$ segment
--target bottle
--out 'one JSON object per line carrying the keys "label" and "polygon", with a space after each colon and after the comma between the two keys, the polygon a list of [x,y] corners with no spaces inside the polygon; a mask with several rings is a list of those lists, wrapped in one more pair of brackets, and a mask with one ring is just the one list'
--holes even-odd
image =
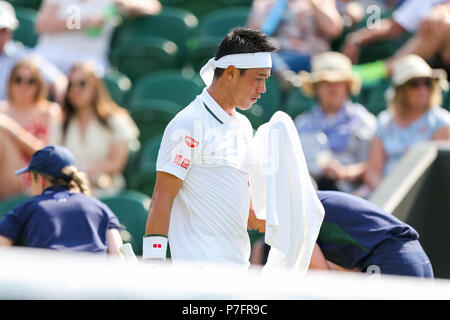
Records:
{"label": "bottle", "polygon": [[[105,20],[105,21],[109,19],[114,18],[118,13],[117,6],[114,4],[108,5],[104,12],[103,16]],[[91,37],[96,37],[100,36],[102,28],[97,26],[95,27],[91,27],[87,28],[86,33]]]}

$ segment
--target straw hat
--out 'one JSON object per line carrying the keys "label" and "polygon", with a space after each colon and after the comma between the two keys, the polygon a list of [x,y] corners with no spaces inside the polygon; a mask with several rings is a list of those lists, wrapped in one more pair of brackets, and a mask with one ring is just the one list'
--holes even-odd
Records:
{"label": "straw hat", "polygon": [[0,1],[0,29],[1,29],[5,28],[10,30],[14,30],[18,27],[19,23],[16,17],[15,12],[13,6],[9,3],[5,1]]}
{"label": "straw hat", "polygon": [[396,61],[393,67],[392,78],[392,82],[393,86],[397,87],[403,85],[408,81],[414,78],[430,78],[445,82],[447,78],[447,74],[445,70],[441,69],[432,69],[424,59],[417,55],[413,54],[409,54],[401,58]]}
{"label": "straw hat", "polygon": [[361,80],[359,76],[352,71],[352,64],[350,59],[346,56],[338,52],[326,52],[313,56],[311,62],[312,70],[311,74],[305,71],[301,71],[299,75],[301,82],[301,88],[304,94],[310,97],[315,95],[314,85],[320,81],[335,82],[348,81],[350,84],[350,92],[352,95],[356,95],[360,92],[361,86]]}
{"label": "straw hat", "polygon": [[439,85],[442,90],[448,90],[447,72],[442,69],[432,69],[424,59],[417,55],[413,54],[410,54],[398,59],[394,64],[391,79],[391,86],[385,91],[385,99],[390,102],[395,96],[395,88],[399,87],[414,78],[429,78],[437,80]]}

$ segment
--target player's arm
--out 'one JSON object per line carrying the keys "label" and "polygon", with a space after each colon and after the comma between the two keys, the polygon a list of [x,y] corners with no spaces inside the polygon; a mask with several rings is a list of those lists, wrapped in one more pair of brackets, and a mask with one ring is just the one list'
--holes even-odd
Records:
{"label": "player's arm", "polygon": [[[150,206],[145,229],[144,246],[143,259],[160,259],[164,260],[165,254],[164,243],[167,248],[167,237],[169,228],[170,216],[174,200],[178,193],[183,181],[175,176],[166,172],[158,171],[157,174],[156,182]],[[158,244],[162,244],[162,246],[158,248]],[[153,248],[160,249],[162,250],[153,250]],[[161,240],[163,243],[156,242]],[[159,253],[161,257],[157,257]],[[156,243],[156,248],[154,246]]]}

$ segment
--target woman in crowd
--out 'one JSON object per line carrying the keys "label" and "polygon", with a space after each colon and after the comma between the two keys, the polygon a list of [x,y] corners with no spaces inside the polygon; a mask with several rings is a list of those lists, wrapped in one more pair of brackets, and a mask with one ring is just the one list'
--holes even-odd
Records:
{"label": "woman in crowd", "polygon": [[383,178],[393,171],[400,158],[415,144],[425,141],[434,140],[450,140],[450,112],[440,107],[442,100],[442,86],[447,84],[445,70],[433,69],[420,57],[416,55],[407,55],[399,60],[394,67],[392,78],[393,87],[388,92],[391,96],[388,110],[379,113],[377,130],[371,145],[367,168],[364,178],[366,184],[370,190],[376,189]]}
{"label": "woman in crowd", "polygon": [[0,102],[0,175],[2,179],[0,183],[0,199],[24,193],[28,193],[30,184],[29,176],[17,177],[12,173],[28,162],[35,151],[44,146],[50,141],[55,139],[58,132],[57,128],[63,119],[60,105],[47,99],[47,89],[39,72],[38,66],[34,60],[28,59],[17,62],[10,74],[8,85],[8,99]]}
{"label": "woman in crowd", "polygon": [[352,193],[361,183],[363,173],[365,169],[370,143],[376,127],[376,118],[363,105],[350,101],[350,95],[355,95],[359,93],[361,84],[359,79],[351,70],[352,65],[349,59],[341,53],[335,52],[325,52],[312,58],[312,73],[301,72],[302,85],[301,89],[305,95],[316,99],[317,103],[311,110],[303,113],[295,118],[295,122],[301,141],[310,172],[316,181],[320,190],[338,190]]}
{"label": "woman in crowd", "polygon": [[101,78],[95,74],[95,66],[90,63],[79,63],[74,66],[69,75],[69,84],[63,107],[64,111],[64,119],[62,127],[60,144],[65,146],[74,153],[76,159],[80,169],[88,174],[91,183],[91,187],[94,195],[114,194],[124,188],[125,184],[122,172],[127,162],[130,149],[135,149],[139,147],[137,138],[139,134],[138,128],[129,115],[126,109],[120,107],[113,102],[106,89]]}

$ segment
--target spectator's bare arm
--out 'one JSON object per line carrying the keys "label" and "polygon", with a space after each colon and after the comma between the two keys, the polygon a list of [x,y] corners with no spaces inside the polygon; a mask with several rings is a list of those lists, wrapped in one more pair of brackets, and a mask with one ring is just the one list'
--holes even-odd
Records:
{"label": "spectator's bare arm", "polygon": [[332,39],[338,37],[342,33],[343,29],[343,20],[337,9],[336,5],[335,0],[311,0],[314,9],[314,13],[315,21],[319,29],[323,34]]}
{"label": "spectator's bare arm", "polygon": [[365,183],[371,190],[375,190],[379,185],[382,179],[386,158],[384,148],[382,142],[379,138],[374,138],[371,144],[366,170],[363,177]]}
{"label": "spectator's bare arm", "polygon": [[160,13],[162,9],[161,3],[157,0],[114,0],[114,2],[118,7],[120,11],[126,15],[136,16],[141,15],[156,15]]}

